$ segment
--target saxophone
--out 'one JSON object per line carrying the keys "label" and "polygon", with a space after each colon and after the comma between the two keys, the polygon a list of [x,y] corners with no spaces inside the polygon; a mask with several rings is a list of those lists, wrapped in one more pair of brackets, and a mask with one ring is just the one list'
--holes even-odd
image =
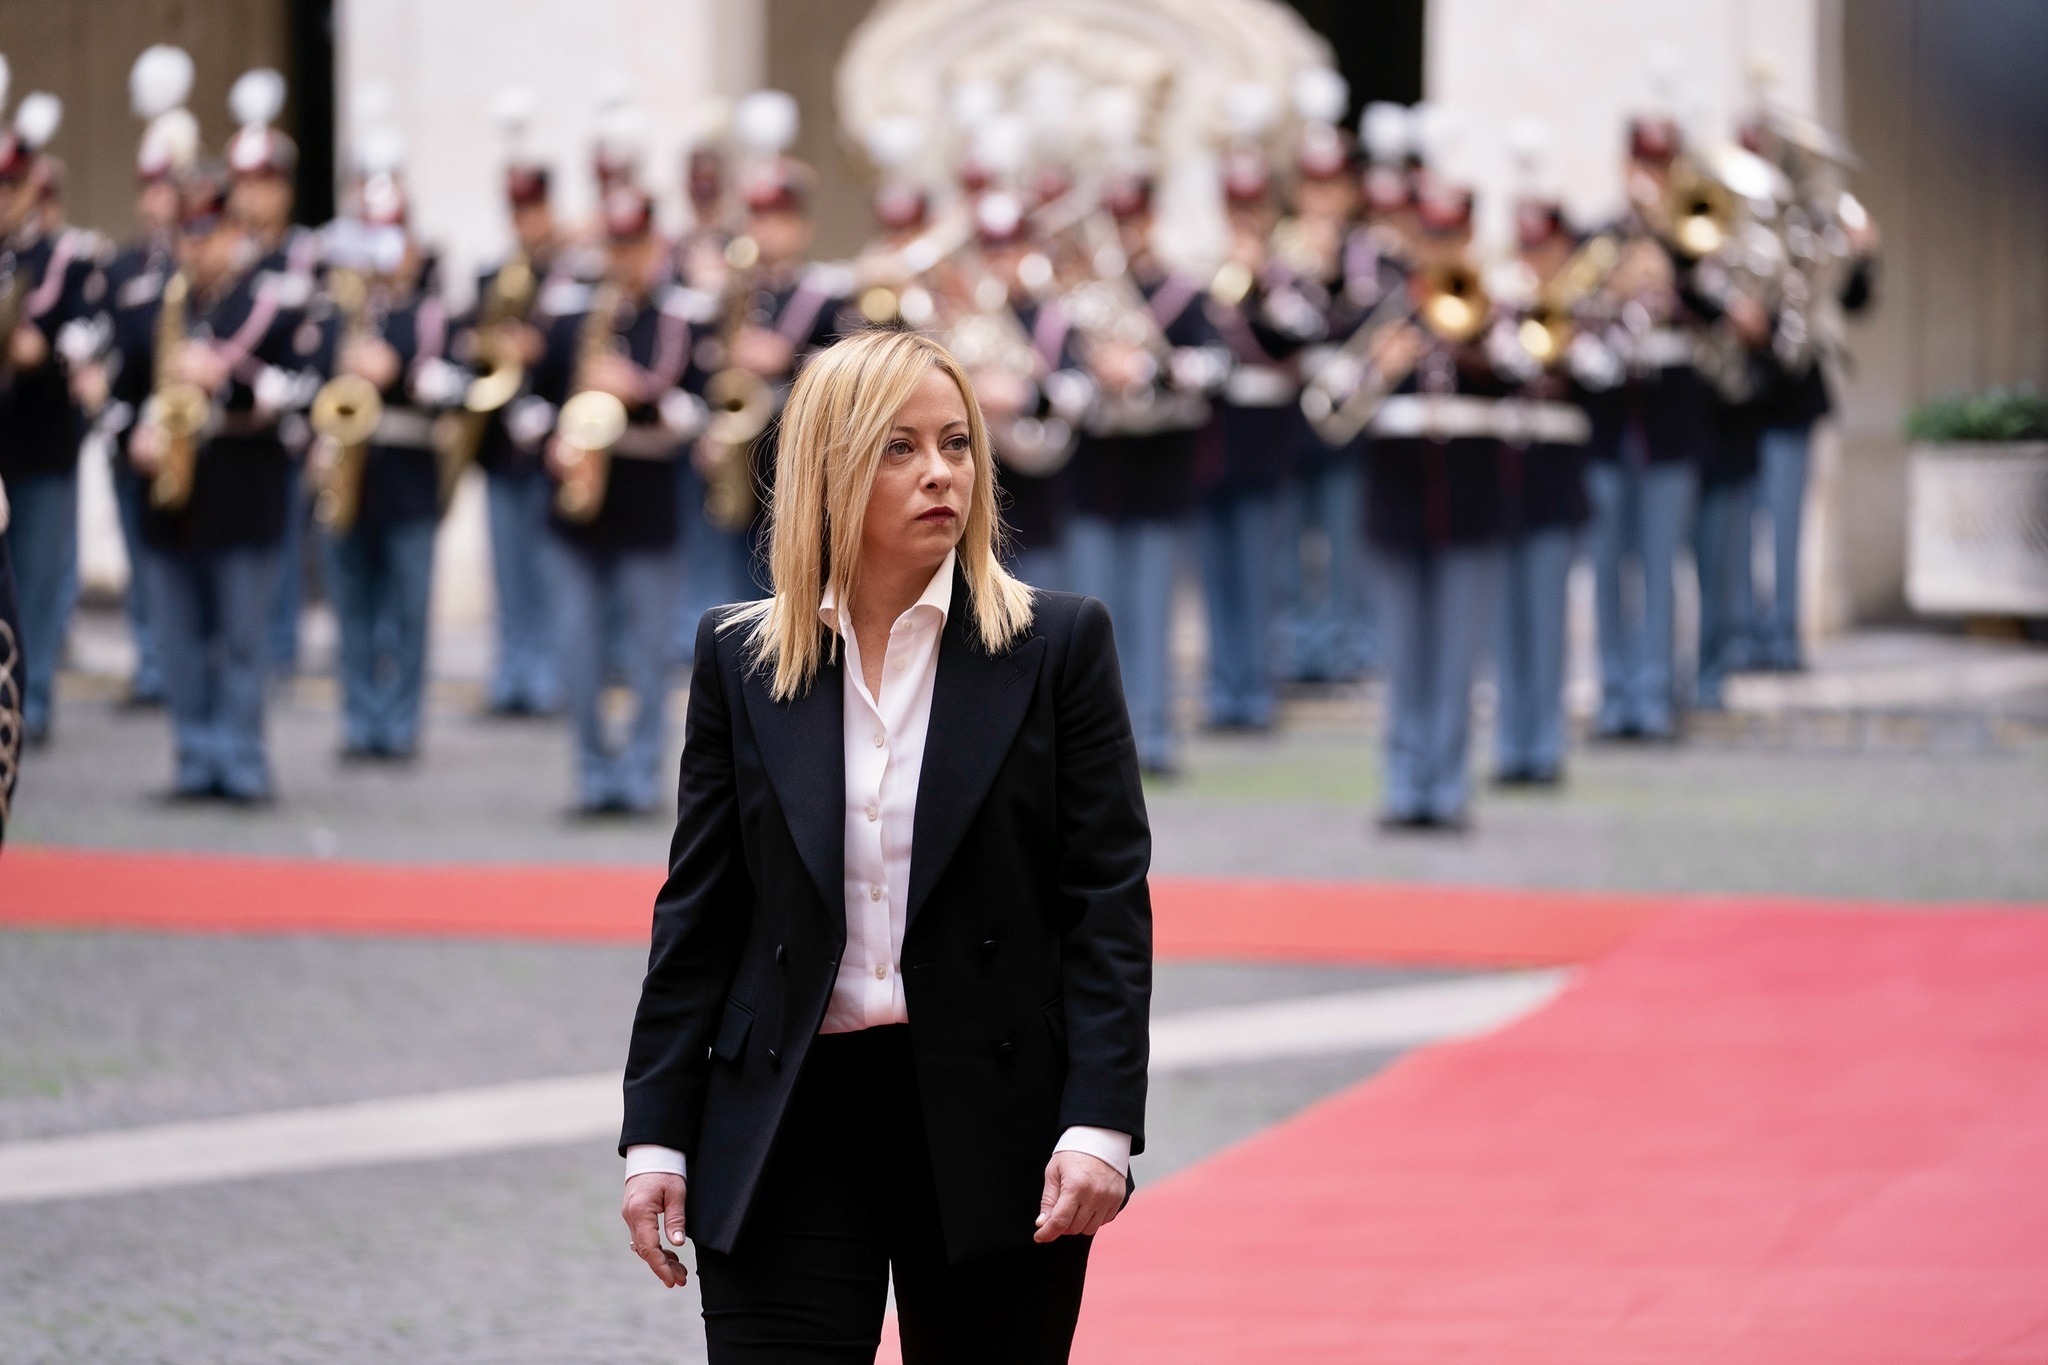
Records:
{"label": "saxophone", "polygon": [[774,414],[774,393],[766,379],[729,361],[733,345],[745,324],[758,252],[751,238],[737,236],[727,249],[730,274],[720,348],[729,362],[707,381],[704,397],[713,415],[702,439],[702,466],[706,482],[705,513],[713,525],[730,532],[743,531],[752,521],[757,504],[752,457],[753,448]]}
{"label": "saxophone", "polygon": [[470,382],[448,439],[438,446],[440,504],[445,511],[465,470],[475,461],[492,417],[506,407],[526,385],[526,367],[506,336],[507,324],[524,320],[535,299],[539,279],[522,252],[507,260],[495,275],[480,312],[476,335],[477,374]]}
{"label": "saxophone", "polygon": [[602,510],[607,493],[612,448],[627,429],[628,414],[622,401],[613,394],[586,387],[590,363],[615,345],[619,290],[608,283],[595,290],[580,333],[577,367],[571,385],[572,393],[560,410],[557,426],[559,444],[556,458],[560,480],[554,499],[555,511],[568,522],[584,524],[594,521]]}
{"label": "saxophone", "polygon": [[[327,446],[314,470],[317,489],[314,512],[322,525],[335,535],[351,531],[359,514],[370,441],[382,417],[383,401],[375,385],[362,376],[343,373],[327,381],[315,396],[309,422]],[[350,345],[370,336],[367,281],[359,271],[336,271],[330,286],[345,321],[337,355],[345,354]]]}
{"label": "saxophone", "polygon": [[187,341],[190,283],[183,271],[171,275],[162,292],[155,339],[153,395],[144,421],[158,433],[161,454],[150,484],[150,503],[157,509],[175,514],[189,504],[195,481],[199,435],[212,416],[212,401],[198,385],[173,378],[172,363],[177,350]]}

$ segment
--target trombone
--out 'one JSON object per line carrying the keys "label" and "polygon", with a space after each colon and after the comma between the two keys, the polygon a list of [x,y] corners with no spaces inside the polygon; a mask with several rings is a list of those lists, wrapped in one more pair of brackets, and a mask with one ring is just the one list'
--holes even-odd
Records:
{"label": "trombone", "polygon": [[1402,326],[1419,325],[1444,346],[1461,346],[1472,342],[1486,329],[1494,310],[1477,268],[1460,259],[1423,268],[1413,275],[1408,290],[1390,290],[1332,357],[1305,383],[1300,401],[1302,412],[1319,438],[1332,447],[1346,446],[1368,427],[1379,406],[1404,375],[1377,373],[1370,359],[1385,338]]}

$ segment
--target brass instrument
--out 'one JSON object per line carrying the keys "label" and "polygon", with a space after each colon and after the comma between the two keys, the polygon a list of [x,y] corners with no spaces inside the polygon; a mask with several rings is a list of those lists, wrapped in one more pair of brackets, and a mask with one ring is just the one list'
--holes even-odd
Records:
{"label": "brass instrument", "polygon": [[[376,386],[364,376],[342,373],[328,380],[317,392],[308,419],[325,446],[314,468],[317,485],[315,516],[330,533],[344,534],[353,528],[359,513],[370,442],[382,418],[383,400]],[[345,321],[336,356],[344,356],[351,345],[370,336],[368,279],[358,270],[337,270],[330,276],[330,288]]]}
{"label": "brass instrument", "polygon": [[1476,269],[1461,260],[1418,270],[1410,291],[1390,290],[1343,344],[1305,383],[1300,401],[1302,412],[1319,438],[1332,447],[1345,446],[1367,428],[1379,406],[1404,375],[1376,373],[1370,358],[1385,337],[1401,326],[1419,324],[1445,344],[1461,345],[1476,339],[1491,318],[1492,306]]}
{"label": "brass instrument", "polygon": [[1062,305],[1086,353],[1117,347],[1141,351],[1151,360],[1152,377],[1120,392],[1103,391],[1090,418],[1091,429],[1109,432],[1140,432],[1201,423],[1206,411],[1206,399],[1199,393],[1173,392],[1164,386],[1174,356],[1172,347],[1142,290],[1131,275],[1115,226],[1104,211],[1092,212],[1083,223],[1088,277],[1065,294]]}
{"label": "brass instrument", "polygon": [[176,379],[172,368],[177,350],[187,341],[190,282],[183,272],[174,273],[163,286],[155,338],[153,394],[146,418],[160,439],[159,461],[150,482],[151,506],[166,512],[180,512],[189,502],[195,481],[199,435],[212,416],[212,398],[196,384]]}
{"label": "brass instrument", "polygon": [[1415,316],[1405,291],[1392,288],[1334,353],[1306,379],[1300,401],[1302,412],[1319,438],[1332,447],[1344,447],[1365,429],[1390,385],[1372,374],[1370,356],[1391,329],[1409,323]]}
{"label": "brass instrument", "polygon": [[1484,329],[1491,315],[1491,305],[1478,272],[1466,262],[1458,261],[1424,268],[1417,275],[1420,299],[1416,318],[1438,339],[1451,345],[1461,345],[1472,340]]}
{"label": "brass instrument", "polygon": [[751,523],[759,500],[754,483],[753,448],[774,415],[775,394],[766,378],[730,362],[731,351],[746,320],[759,250],[752,239],[741,235],[728,245],[727,258],[731,272],[721,333],[721,350],[727,362],[708,380],[703,398],[713,415],[701,439],[701,468],[706,482],[705,513],[713,525],[730,532],[742,531]]}
{"label": "brass instrument", "polygon": [[21,320],[29,289],[18,254],[9,252],[0,268],[0,375],[12,369],[12,340]]}
{"label": "brass instrument", "polygon": [[[998,370],[1034,386],[1040,371],[1038,351],[1009,304],[1008,289],[992,274],[979,280],[972,294],[973,307],[952,323],[945,337],[946,346],[970,375]],[[990,443],[1000,464],[1029,477],[1047,477],[1068,463],[1078,442],[1078,433],[1066,418],[1053,413],[1043,417],[1028,413],[1018,413],[989,420]]]}
{"label": "brass instrument", "polygon": [[476,458],[492,417],[506,407],[526,385],[526,369],[523,358],[509,342],[507,326],[524,320],[533,305],[539,279],[523,254],[514,254],[496,273],[481,309],[476,332],[476,373],[467,386],[461,410],[455,416],[449,438],[437,448],[440,504],[444,510],[451,501],[462,474]]}
{"label": "brass instrument", "polygon": [[585,386],[591,361],[615,347],[619,290],[608,283],[595,289],[580,335],[577,368],[570,395],[558,414],[556,463],[560,480],[554,498],[555,511],[569,522],[586,524],[597,519],[606,499],[613,445],[624,435],[629,419],[624,403],[615,395]]}
{"label": "brass instrument", "polygon": [[1545,367],[1555,365],[1564,355],[1576,333],[1576,317],[1581,308],[1604,289],[1620,260],[1619,244],[1611,234],[1601,233],[1581,244],[1541,289],[1534,310],[1520,323],[1517,334],[1519,341],[1532,358]]}
{"label": "brass instrument", "polygon": [[951,214],[898,248],[878,251],[858,263],[859,281],[855,290],[856,307],[865,320],[876,326],[903,323],[919,329],[930,324],[939,311],[931,291],[920,282],[923,277],[975,241],[974,213],[962,209]]}
{"label": "brass instrument", "polygon": [[1723,183],[1693,161],[1683,159],[1674,165],[1663,203],[1664,234],[1672,246],[1687,260],[1696,261],[1716,253],[1728,242],[1735,225],[1737,210],[1734,197]]}

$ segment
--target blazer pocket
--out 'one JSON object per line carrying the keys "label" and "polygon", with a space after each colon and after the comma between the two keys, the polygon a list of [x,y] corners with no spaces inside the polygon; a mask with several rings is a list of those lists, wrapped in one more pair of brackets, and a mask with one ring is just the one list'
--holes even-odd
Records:
{"label": "blazer pocket", "polygon": [[1064,1014],[1063,1000],[1057,998],[1043,1006],[1042,1016],[1056,1056],[1063,1062],[1067,1059],[1067,1026]]}
{"label": "blazer pocket", "polygon": [[714,1056],[729,1063],[737,1062],[741,1056],[753,1022],[753,1015],[750,1009],[736,1001],[728,999],[711,1051]]}

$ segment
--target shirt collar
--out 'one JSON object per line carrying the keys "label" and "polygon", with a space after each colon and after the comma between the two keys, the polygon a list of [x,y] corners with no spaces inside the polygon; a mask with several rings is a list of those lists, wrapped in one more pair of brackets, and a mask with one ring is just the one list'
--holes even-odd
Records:
{"label": "shirt collar", "polygon": [[[948,553],[919,598],[904,615],[926,606],[935,610],[942,625],[948,619],[952,602],[957,550]],[[843,634],[834,585],[827,582],[819,606],[819,618],[828,628]]]}

